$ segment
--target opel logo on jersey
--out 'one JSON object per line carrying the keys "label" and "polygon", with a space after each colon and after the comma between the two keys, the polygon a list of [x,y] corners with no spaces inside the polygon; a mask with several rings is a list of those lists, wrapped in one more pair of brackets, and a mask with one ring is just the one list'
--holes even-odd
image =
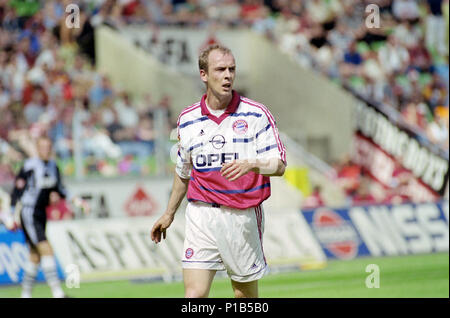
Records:
{"label": "opel logo on jersey", "polygon": [[196,156],[195,160],[195,164],[196,168],[200,168],[208,166],[209,167],[215,166],[218,167],[223,164],[234,160],[238,160],[239,158],[239,154],[237,153],[211,153],[209,154],[200,154]]}
{"label": "opel logo on jersey", "polygon": [[219,149],[223,148],[226,142],[225,139],[225,137],[221,135],[215,135],[210,141],[215,149]]}

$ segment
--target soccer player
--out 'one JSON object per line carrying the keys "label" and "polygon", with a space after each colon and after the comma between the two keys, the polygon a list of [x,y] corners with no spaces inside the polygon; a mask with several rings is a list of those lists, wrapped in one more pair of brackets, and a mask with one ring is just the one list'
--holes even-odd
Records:
{"label": "soccer player", "polygon": [[[20,171],[16,177],[14,187],[11,196],[11,211],[15,213],[16,205],[20,204],[21,208],[20,215],[20,223],[25,235],[26,241],[29,246],[30,252],[29,261],[26,268],[22,284],[22,298],[30,298],[34,281],[37,274],[39,263],[40,263],[48,284],[51,289],[53,297],[58,298],[62,298],[66,296],[61,286],[57,273],[57,267],[51,245],[48,241],[45,233],[46,223],[46,208],[49,204],[49,197],[52,192],[56,192],[62,197],[68,199],[68,194],[63,186],[60,173],[55,161],[51,160],[52,146],[51,140],[47,137],[40,137],[37,141],[37,149],[38,157],[30,158],[25,161]],[[83,208],[86,214],[89,210],[89,206],[82,200],[74,196],[72,200],[75,205]]]}
{"label": "soccer player", "polygon": [[265,106],[242,96],[232,89],[236,72],[236,64],[232,53],[228,48],[218,45],[212,45],[203,50],[199,57],[200,78],[206,85],[206,93],[199,102],[184,109],[179,116],[177,124],[179,147],[176,168],[171,195],[165,212],[156,222],[151,231],[151,238],[156,244],[166,237],[167,229],[173,221],[176,212],[186,193],[189,202],[186,209],[186,222],[184,248],[182,263],[185,292],[185,297],[208,297],[212,281],[217,270],[226,270],[231,282],[235,297],[258,297],[258,281],[268,271],[262,243],[264,224],[262,202],[270,196],[270,177],[284,175],[286,163],[286,150],[280,139],[274,118]]}

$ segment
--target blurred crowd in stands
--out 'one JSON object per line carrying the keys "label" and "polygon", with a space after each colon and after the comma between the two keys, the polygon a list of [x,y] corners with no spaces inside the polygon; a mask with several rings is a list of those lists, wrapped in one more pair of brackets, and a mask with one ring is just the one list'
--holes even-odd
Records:
{"label": "blurred crowd in stands", "polygon": [[[288,15],[285,19],[285,25],[281,36],[277,36],[281,49],[288,53],[303,66],[317,70],[337,83],[349,89],[373,103],[386,105],[399,112],[406,125],[427,139],[443,148],[448,153],[449,112],[448,75],[448,1],[434,0],[423,1],[413,0],[321,1],[313,0],[300,2],[304,4],[298,16],[293,17]],[[378,21],[371,16],[372,10],[366,11],[367,5],[378,5],[380,17]]]}
{"label": "blurred crowd in stands", "polygon": [[[155,130],[153,116],[156,109],[164,109],[168,114],[168,126],[174,125],[170,115],[170,95],[157,101],[150,96],[132,96],[112,85],[109,77],[95,70],[95,48],[93,30],[102,23],[117,28],[131,24],[158,26],[172,25],[205,28],[229,28],[246,27],[266,36],[305,68],[314,69],[338,84],[375,103],[384,103],[399,112],[406,123],[426,139],[448,151],[449,114],[448,73],[448,0],[147,0],[0,0],[0,183],[12,177],[11,166],[21,161],[30,151],[30,140],[41,134],[49,134],[54,142],[56,154],[61,161],[70,162],[73,155],[72,123],[75,113],[80,114],[82,124],[82,151],[88,161],[92,159],[88,169],[103,175],[126,174],[134,169],[141,174],[149,169],[147,164],[132,165],[136,160],[141,163],[149,158],[154,151]],[[69,4],[77,4],[80,9],[80,28],[65,28],[67,14],[65,10]],[[67,165],[64,174],[73,174],[73,165]]]}
{"label": "blurred crowd in stands", "polygon": [[131,172],[141,175],[149,172],[149,159],[154,151],[155,132],[153,120],[155,111],[162,110],[168,115],[171,101],[169,96],[165,96],[160,100],[153,100],[151,95],[139,96],[132,96],[112,85],[109,77],[95,70],[95,57],[92,30],[88,17],[92,20],[101,13],[105,5],[99,5],[100,11],[95,14],[95,8],[86,16],[82,10],[80,28],[69,29],[65,27],[65,7],[73,1],[0,1],[0,183],[10,180],[13,176],[13,164],[19,164],[23,158],[33,153],[33,139],[40,135],[48,134],[54,142],[54,149],[66,175],[72,175],[74,170],[73,157],[74,140],[72,137],[74,116],[77,112],[81,125],[80,137],[82,153],[85,160],[87,170],[105,175],[129,174]]}

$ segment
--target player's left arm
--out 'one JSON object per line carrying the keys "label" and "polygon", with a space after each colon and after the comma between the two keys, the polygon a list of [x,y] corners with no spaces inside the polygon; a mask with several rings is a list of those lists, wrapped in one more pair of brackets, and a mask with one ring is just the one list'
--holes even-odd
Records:
{"label": "player's left arm", "polygon": [[286,163],[282,160],[278,158],[274,157],[272,158],[257,159],[252,163],[253,167],[251,171],[261,174],[265,176],[283,176],[285,171],[286,165]]}
{"label": "player's left arm", "polygon": [[19,222],[15,218],[16,214],[20,213],[20,208],[17,207],[17,205],[20,205],[20,200],[24,192],[27,185],[27,181],[30,171],[26,171],[24,166],[22,166],[19,172],[16,176],[14,183],[14,187],[10,195],[9,205],[10,205],[9,209],[4,205],[4,211],[0,211],[0,219],[5,225],[8,230],[14,231],[19,228]]}
{"label": "player's left arm", "polygon": [[56,173],[57,179],[56,192],[58,192],[61,197],[71,202],[75,207],[80,208],[85,214],[89,214],[90,210],[90,206],[89,205],[86,201],[81,198],[77,196],[73,196],[69,193],[64,185],[60,171],[58,167],[55,162],[56,168]]}
{"label": "player's left arm", "polygon": [[232,162],[224,164],[221,169],[221,173],[224,177],[230,181],[233,181],[237,179],[251,171],[266,176],[270,177],[275,176],[283,176],[285,171],[286,165],[281,159],[273,157],[275,158],[259,159],[248,159],[236,160]]}

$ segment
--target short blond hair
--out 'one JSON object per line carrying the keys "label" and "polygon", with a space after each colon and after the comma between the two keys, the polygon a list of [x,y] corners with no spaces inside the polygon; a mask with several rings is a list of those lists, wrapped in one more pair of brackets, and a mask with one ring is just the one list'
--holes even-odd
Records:
{"label": "short blond hair", "polygon": [[218,44],[212,44],[214,45],[210,45],[205,48],[200,52],[198,62],[199,66],[199,70],[203,70],[208,73],[208,60],[210,52],[214,50],[218,50],[222,52],[224,54],[232,54],[231,50],[228,48],[222,45]]}

